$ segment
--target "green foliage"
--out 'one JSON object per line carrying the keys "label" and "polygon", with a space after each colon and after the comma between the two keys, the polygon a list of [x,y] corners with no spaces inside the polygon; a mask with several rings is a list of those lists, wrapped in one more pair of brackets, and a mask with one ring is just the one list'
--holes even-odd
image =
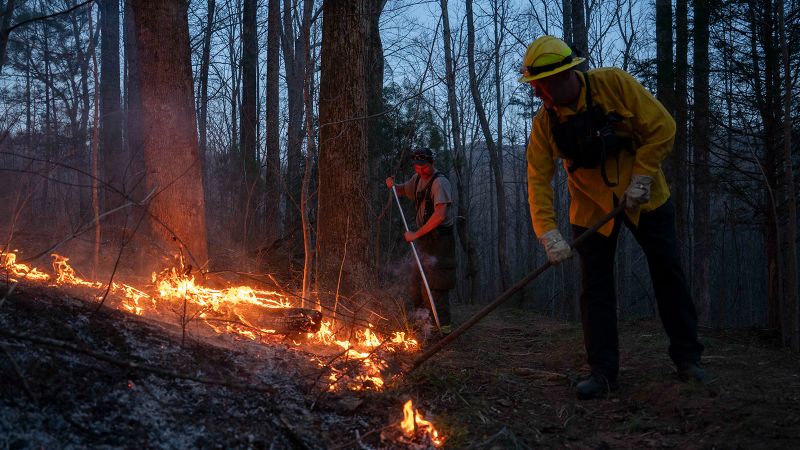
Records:
{"label": "green foliage", "polygon": [[408,158],[410,149],[414,147],[425,146],[432,148],[437,157],[437,167],[446,143],[444,133],[429,106],[417,96],[416,87],[412,86],[402,86],[392,82],[384,87],[384,94],[385,113],[382,120],[378,122],[376,132],[372,135],[382,144],[375,147],[381,149],[381,155],[372,155],[381,162],[377,168],[384,173],[392,173],[400,169],[398,174],[411,173]]}

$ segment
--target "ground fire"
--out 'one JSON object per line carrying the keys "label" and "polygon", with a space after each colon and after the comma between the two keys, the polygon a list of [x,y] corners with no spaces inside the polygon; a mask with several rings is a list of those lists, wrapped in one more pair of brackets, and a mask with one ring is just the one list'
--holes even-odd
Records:
{"label": "ground fire", "polygon": [[[409,353],[418,351],[419,347],[416,339],[401,331],[384,334],[377,331],[372,323],[365,323],[349,327],[346,339],[342,338],[344,325],[325,319],[320,311],[295,307],[286,292],[256,289],[248,286],[235,286],[219,289],[203,286],[192,273],[188,273],[181,267],[170,268],[151,275],[151,283],[144,287],[136,287],[120,282],[104,283],[83,279],[69,263],[69,258],[52,253],[52,275],[20,260],[17,251],[0,252],[0,267],[9,283],[41,283],[51,286],[76,289],[86,289],[95,301],[149,319],[163,321],[177,321],[184,331],[191,326],[191,331],[200,335],[209,333],[262,342],[268,345],[271,339],[279,339],[304,350],[323,371],[319,381],[319,389],[327,391],[340,391],[381,390],[386,385],[381,373],[388,367],[387,357],[399,352]],[[420,413],[414,411],[409,400],[404,408],[403,434],[407,440],[425,436],[435,446],[441,445],[442,439],[431,422],[424,420]]]}

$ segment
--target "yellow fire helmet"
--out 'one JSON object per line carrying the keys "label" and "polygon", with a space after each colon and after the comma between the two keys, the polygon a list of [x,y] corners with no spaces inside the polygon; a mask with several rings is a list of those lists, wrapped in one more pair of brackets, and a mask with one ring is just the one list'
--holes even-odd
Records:
{"label": "yellow fire helmet", "polygon": [[520,69],[521,76],[518,81],[524,83],[543,78],[564,71],[581,63],[586,59],[574,55],[572,49],[562,40],[550,35],[545,35],[537,39],[529,45],[523,59],[523,63]]}

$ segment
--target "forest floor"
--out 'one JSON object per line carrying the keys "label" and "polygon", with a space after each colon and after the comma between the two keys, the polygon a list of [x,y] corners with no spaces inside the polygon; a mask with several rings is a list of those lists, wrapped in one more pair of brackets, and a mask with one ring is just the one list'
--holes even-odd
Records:
{"label": "forest floor", "polygon": [[[501,309],[491,314],[413,374],[414,393],[431,409],[442,426],[451,448],[508,449],[525,448],[627,448],[732,449],[771,448],[800,448],[800,356],[777,346],[776,339],[758,330],[701,330],[701,341],[707,346],[702,360],[710,378],[707,384],[680,382],[667,352],[668,341],[658,320],[628,321],[620,325],[621,366],[619,390],[601,399],[577,401],[573,385],[587,371],[580,324],[558,322],[525,310]],[[462,311],[460,315],[463,321],[471,311]]]}
{"label": "forest floor", "polygon": [[[417,370],[382,392],[325,393],[314,389],[314,368],[302,351],[280,343],[228,342],[194,339],[183,345],[177,330],[106,308],[95,313],[93,305],[53,288],[20,286],[0,306],[0,448],[323,448],[338,449],[431,448],[423,442],[392,440],[390,430],[402,418],[401,405],[410,397],[446,438],[444,449],[609,448],[797,448],[800,443],[800,359],[760,331],[700,331],[706,350],[703,361],[710,376],[708,384],[680,383],[666,354],[666,339],[659,323],[651,320],[622,323],[620,333],[622,365],[619,390],[603,399],[577,401],[571,384],[585,371],[580,325],[551,320],[529,311],[500,308]],[[456,305],[456,325],[475,311],[463,305]]]}

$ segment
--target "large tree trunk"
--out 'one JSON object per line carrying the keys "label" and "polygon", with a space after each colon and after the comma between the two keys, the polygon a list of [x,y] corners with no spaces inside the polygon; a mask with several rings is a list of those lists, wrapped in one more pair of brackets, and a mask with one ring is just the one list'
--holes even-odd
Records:
{"label": "large tree trunk", "polygon": [[383,92],[384,70],[384,58],[382,42],[380,35],[379,22],[380,16],[387,0],[369,0],[369,23],[367,43],[367,61],[365,66],[367,85],[367,113],[369,117],[368,124],[368,144],[371,173],[376,174],[379,170],[380,157],[383,153],[382,148],[386,145],[381,133],[386,118],[382,113],[384,109]]}
{"label": "large tree trunk", "polygon": [[242,30],[242,101],[240,118],[241,122],[240,156],[241,168],[240,203],[243,214],[241,218],[243,227],[241,237],[245,250],[250,248],[256,236],[260,217],[256,214],[256,210],[260,196],[259,181],[259,163],[257,153],[258,110],[257,106],[258,98],[258,53],[256,10],[257,0],[244,0]]}
{"label": "large tree trunk", "polygon": [[[670,114],[675,115],[675,94],[674,90],[675,78],[675,66],[673,62],[672,5],[672,0],[656,0],[656,15],[655,19],[656,31],[656,63],[657,67],[656,80],[656,93],[658,98]],[[685,180],[676,180],[673,173],[676,162],[673,155],[665,160],[663,168],[668,180],[680,183]]]}
{"label": "large tree trunk", "polygon": [[[453,168],[456,178],[456,187],[458,195],[457,212],[458,217],[469,217],[468,204],[464,186],[464,170],[466,158],[462,141],[461,123],[459,117],[458,104],[456,96],[456,77],[451,44],[451,36],[447,0],[440,0],[442,13],[443,25],[444,53],[449,117],[451,122],[453,147],[454,147]],[[456,225],[460,243],[466,255],[466,277],[469,283],[468,298],[472,304],[477,293],[478,267],[477,251],[472,241],[468,221],[459,220]]]}
{"label": "large tree trunk", "polygon": [[317,227],[317,287],[318,291],[340,289],[345,295],[354,288],[372,284],[375,269],[370,264],[371,234],[367,216],[369,195],[366,117],[367,108],[365,66],[368,55],[366,43],[369,27],[369,0],[350,1],[326,1],[323,5],[324,20],[321,59],[319,151],[318,218]]}
{"label": "large tree trunk", "polygon": [[151,232],[156,245],[166,252],[177,253],[179,243],[188,262],[196,267],[206,264],[208,257],[206,237],[205,208],[195,118],[186,2],[179,0],[130,0],[134,21],[137,53],[148,57],[139,59],[136,71],[141,101],[144,157],[148,189],[157,191],[149,205]]}
{"label": "large tree trunk", "polygon": [[[100,151],[106,183],[120,191],[124,191],[124,175],[128,160],[127,155],[122,144],[122,120],[120,82],[120,46],[119,23],[120,17],[119,2],[115,0],[106,0],[99,3],[101,36],[100,110]],[[104,200],[105,210],[110,210],[122,205],[125,199],[120,195],[112,190],[106,190]],[[123,214],[109,216],[108,224],[113,225],[124,225]]]}
{"label": "large tree trunk", "polygon": [[688,225],[689,205],[687,199],[687,193],[690,182],[688,166],[688,44],[689,40],[688,23],[688,0],[677,0],[676,5],[675,92],[675,111],[676,133],[673,151],[669,158],[672,162],[672,176],[670,189],[676,211],[676,224],[677,236],[684,262],[684,267],[688,267],[687,257],[689,240]]}
{"label": "large tree trunk", "polygon": [[280,235],[281,222],[279,214],[281,180],[279,128],[280,124],[279,110],[280,94],[279,90],[280,52],[280,0],[268,0],[268,7],[266,81],[265,91],[266,123],[265,133],[266,137],[265,206],[265,217],[266,221],[265,238],[267,243],[273,243]]}
{"label": "large tree trunk", "polygon": [[695,256],[693,260],[695,276],[695,300],[698,306],[700,322],[707,322],[710,309],[710,266],[713,234],[710,229],[710,181],[709,158],[710,150],[709,123],[709,58],[708,53],[709,31],[709,7],[708,0],[694,0],[694,43],[693,52],[694,58],[693,73],[694,87],[693,91],[695,103],[694,110],[693,140],[694,144],[694,171],[695,189],[694,216]]}
{"label": "large tree trunk", "polygon": [[497,252],[502,288],[503,292],[511,285],[510,276],[510,268],[507,255],[506,232],[506,200],[502,169],[502,162],[497,148],[493,139],[479,90],[475,66],[475,33],[472,7],[473,1],[467,0],[466,4],[467,26],[467,52],[470,90],[490,158],[490,164],[494,179],[496,202],[497,224]]}
{"label": "large tree trunk", "polygon": [[125,10],[123,27],[125,56],[125,100],[125,140],[126,152],[129,156],[131,163],[130,171],[133,177],[131,184],[138,199],[144,193],[144,181],[146,177],[146,171],[144,166],[142,116],[142,105],[140,93],[139,68],[139,56],[136,41],[136,34],[132,9],[131,0],[125,0]]}

